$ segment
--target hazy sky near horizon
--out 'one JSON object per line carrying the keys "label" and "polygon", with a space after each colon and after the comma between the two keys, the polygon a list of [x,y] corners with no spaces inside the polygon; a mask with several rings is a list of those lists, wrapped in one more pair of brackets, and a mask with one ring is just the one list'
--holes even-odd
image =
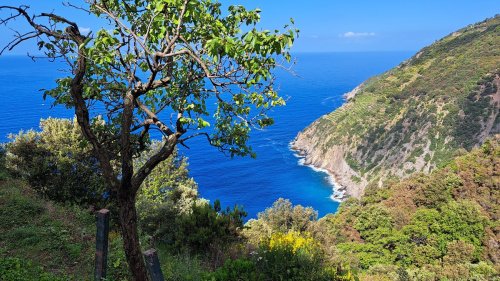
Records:
{"label": "hazy sky near horizon", "polygon": [[[421,0],[415,1],[399,0],[352,0],[348,1],[322,0],[220,0],[224,5],[235,4],[241,4],[248,8],[260,8],[262,12],[262,21],[260,27],[264,29],[272,29],[279,28],[288,23],[290,18],[294,18],[296,27],[300,29],[300,36],[292,50],[296,52],[332,52],[361,51],[415,51],[456,30],[469,24],[477,22],[500,13],[499,0]],[[71,8],[63,7],[60,0],[1,0],[4,4],[17,5],[27,2],[33,12],[55,11],[75,20],[80,26],[86,29],[97,30],[102,26],[101,22]],[[3,47],[11,35],[3,25],[0,29],[0,43]],[[23,54],[37,49],[25,43],[22,48],[18,48],[10,54]],[[75,4],[83,3],[83,0],[69,0]]]}

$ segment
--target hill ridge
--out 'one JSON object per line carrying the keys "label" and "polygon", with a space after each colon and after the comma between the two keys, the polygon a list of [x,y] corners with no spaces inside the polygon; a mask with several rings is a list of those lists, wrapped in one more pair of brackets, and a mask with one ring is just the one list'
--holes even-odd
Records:
{"label": "hill ridge", "polygon": [[472,25],[454,32],[417,52],[414,56],[391,70],[367,80],[346,95],[347,102],[335,111],[321,117],[297,135],[291,146],[305,157],[305,163],[328,170],[347,191],[347,195],[360,197],[368,184],[382,185],[385,180],[398,177],[404,178],[416,172],[427,173],[446,164],[463,149],[468,150],[483,143],[487,137],[500,133],[500,15]]}

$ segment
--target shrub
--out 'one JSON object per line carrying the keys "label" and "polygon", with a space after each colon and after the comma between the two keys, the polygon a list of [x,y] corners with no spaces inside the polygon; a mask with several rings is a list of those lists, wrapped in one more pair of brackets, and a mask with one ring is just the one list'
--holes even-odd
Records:
{"label": "shrub", "polygon": [[[221,259],[225,256],[225,252],[235,243],[241,240],[240,234],[243,227],[243,218],[247,215],[245,211],[236,206],[232,209],[228,208],[221,212],[220,203],[217,199],[213,205],[207,204],[194,205],[191,213],[175,217],[174,232],[170,234],[173,239],[172,244],[175,249],[186,249],[194,253],[201,254],[208,253],[210,261],[222,264]],[[167,232],[165,236],[168,237]]]}
{"label": "shrub", "polygon": [[[140,224],[142,231],[150,237],[153,241],[160,240],[164,241],[171,240],[166,234],[170,232],[177,216],[186,215],[192,212],[193,205],[207,204],[207,201],[198,197],[197,184],[189,175],[187,159],[183,157],[179,157],[176,150],[173,155],[166,160],[162,162],[154,169],[141,186],[138,196],[136,204],[140,220]],[[147,160],[149,155],[159,149],[160,142],[153,142],[149,148],[136,161],[140,163]]]}
{"label": "shrub", "polygon": [[102,179],[98,161],[92,155],[90,146],[83,140],[77,122],[70,120],[49,118],[40,122],[41,132],[36,132],[32,130],[15,135],[11,135],[12,142],[7,144],[6,166],[14,174],[22,177],[41,195],[54,201],[76,203],[82,205],[90,205],[103,206],[107,200],[105,195],[107,190]]}
{"label": "shrub", "polygon": [[193,203],[190,210],[184,213],[178,212],[172,202],[167,201],[163,204],[158,205],[154,212],[148,212],[148,216],[142,218],[141,223],[142,227],[151,237],[152,244],[162,245],[169,249],[170,253],[179,254],[184,253],[201,256],[209,266],[214,267],[222,265],[224,261],[235,247],[242,241],[241,232],[243,228],[243,219],[246,215],[245,211],[237,206],[232,209],[221,210],[220,203],[217,199],[213,205],[205,202],[197,203]]}
{"label": "shrub", "polygon": [[262,242],[257,251],[251,253],[251,257],[240,259],[227,261],[224,265],[213,273],[209,274],[207,280],[215,280],[219,281],[228,280],[306,280],[314,281],[349,280],[355,280],[350,271],[343,271],[339,269],[330,267],[325,264],[323,253],[318,242],[313,239],[310,234],[291,231],[287,233],[275,233],[268,239]]}
{"label": "shrub", "polygon": [[468,263],[472,261],[473,257],[474,250],[474,246],[465,242],[460,240],[456,240],[448,243],[447,246],[447,252],[442,261],[446,264],[451,264]]}
{"label": "shrub", "polygon": [[272,204],[273,206],[258,214],[258,220],[251,220],[247,223],[248,229],[245,231],[245,235],[253,244],[258,245],[262,239],[267,239],[274,233],[278,232],[285,233],[292,231],[302,232],[307,231],[311,232],[314,228],[318,217],[317,211],[310,207],[304,207],[300,205],[293,206],[291,202],[287,199],[280,198]]}

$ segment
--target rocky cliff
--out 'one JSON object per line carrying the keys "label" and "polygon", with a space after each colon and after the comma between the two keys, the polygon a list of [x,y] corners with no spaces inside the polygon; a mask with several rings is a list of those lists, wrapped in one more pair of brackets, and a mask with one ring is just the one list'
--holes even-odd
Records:
{"label": "rocky cliff", "polygon": [[298,134],[291,146],[305,156],[305,163],[328,170],[346,190],[347,195],[360,197],[368,184],[382,185],[389,178],[404,178],[416,172],[429,172],[448,163],[453,157],[482,143],[489,136],[500,133],[500,15],[466,27],[451,34],[420,51],[410,59],[385,73],[368,80],[346,95],[347,102],[335,111],[320,118]]}

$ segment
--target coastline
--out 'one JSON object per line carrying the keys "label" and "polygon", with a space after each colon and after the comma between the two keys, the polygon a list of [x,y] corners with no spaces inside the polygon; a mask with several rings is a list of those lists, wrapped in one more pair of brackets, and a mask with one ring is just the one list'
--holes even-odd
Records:
{"label": "coastline", "polygon": [[289,149],[293,152],[295,157],[298,158],[298,165],[308,167],[317,172],[326,174],[329,183],[332,188],[332,193],[329,198],[333,201],[341,203],[342,202],[349,197],[346,193],[346,187],[342,186],[339,182],[336,174],[330,170],[320,167],[316,166],[311,163],[306,163],[307,159],[307,154],[302,150],[294,145],[295,141],[296,140],[292,140],[289,144]]}

